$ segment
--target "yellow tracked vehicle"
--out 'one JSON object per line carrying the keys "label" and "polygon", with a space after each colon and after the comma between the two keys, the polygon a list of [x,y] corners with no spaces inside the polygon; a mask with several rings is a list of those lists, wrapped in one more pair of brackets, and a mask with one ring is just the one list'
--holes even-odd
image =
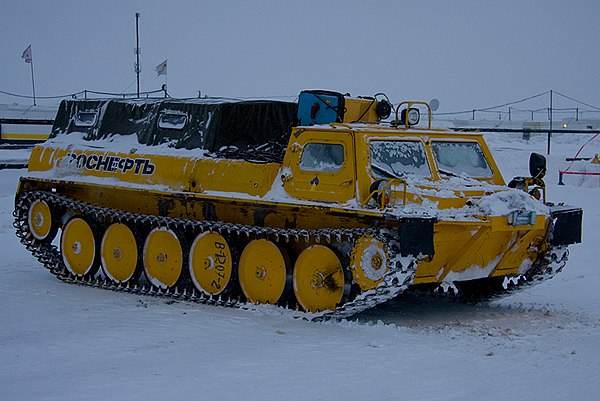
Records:
{"label": "yellow tracked vehicle", "polygon": [[[356,98],[329,91],[303,91],[295,103],[262,100],[248,101],[225,99],[63,100],[49,141],[33,149],[29,162],[29,172],[21,178],[15,202],[15,228],[23,244],[54,274],[64,281],[112,289],[232,306],[269,303],[302,310],[313,318],[346,317],[388,300],[408,289],[450,290],[464,298],[477,300],[504,295],[552,276],[565,265],[568,245],[580,242],[582,209],[545,203],[545,158],[534,154],[530,161],[530,177],[516,178],[507,187],[481,135],[457,133],[431,127],[431,110],[425,102],[405,102],[394,108],[384,96]],[[427,112],[428,121],[420,123],[420,112]]]}

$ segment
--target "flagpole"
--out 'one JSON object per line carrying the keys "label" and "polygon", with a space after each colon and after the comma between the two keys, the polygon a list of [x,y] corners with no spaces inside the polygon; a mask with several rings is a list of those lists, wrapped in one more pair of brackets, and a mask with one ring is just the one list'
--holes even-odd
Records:
{"label": "flagpole", "polygon": [[36,105],[36,97],[35,88],[34,75],[33,58],[32,56],[30,64],[31,66],[32,85],[33,95],[33,101],[35,107]]}
{"label": "flagpole", "polygon": [[167,67],[167,63],[168,59],[165,59],[164,61],[155,67],[155,71],[156,71],[158,75],[156,76],[160,77],[161,75],[165,76],[164,80],[164,84],[162,85],[162,89],[164,92],[165,97],[167,97],[168,74]]}

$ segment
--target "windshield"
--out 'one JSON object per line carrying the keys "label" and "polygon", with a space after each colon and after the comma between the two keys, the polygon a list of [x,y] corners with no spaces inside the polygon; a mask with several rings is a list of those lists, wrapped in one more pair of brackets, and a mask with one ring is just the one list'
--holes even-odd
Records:
{"label": "windshield", "polygon": [[478,143],[473,142],[433,141],[431,146],[437,163],[439,172],[446,175],[465,175],[475,178],[491,178],[493,173]]}
{"label": "windshield", "polygon": [[420,141],[402,141],[398,140],[390,141],[370,141],[371,164],[374,175],[380,177],[400,177],[408,174],[415,175],[422,177],[430,177],[431,175],[423,145]]}

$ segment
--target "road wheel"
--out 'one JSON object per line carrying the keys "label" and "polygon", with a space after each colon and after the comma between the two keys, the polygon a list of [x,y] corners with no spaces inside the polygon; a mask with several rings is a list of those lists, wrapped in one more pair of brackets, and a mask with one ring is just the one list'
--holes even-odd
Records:
{"label": "road wheel", "polygon": [[281,249],[274,243],[265,239],[258,239],[250,242],[244,249],[241,255],[238,272],[240,285],[244,294],[249,301],[255,303],[261,303],[276,304],[281,298],[289,284],[288,274],[290,263],[285,250]]}
{"label": "road wheel", "polygon": [[89,223],[81,217],[73,217],[67,222],[63,228],[61,237],[60,246],[63,261],[68,271],[77,276],[85,276],[92,275],[96,272],[98,265],[96,262],[96,241],[93,230]]}
{"label": "road wheel", "polygon": [[350,285],[345,278],[344,270],[340,261],[334,251],[323,245],[313,245],[303,250],[294,264],[293,281],[294,291],[298,302],[303,309],[307,311],[314,312],[334,309],[342,302],[349,292]]}
{"label": "road wheel", "polygon": [[175,233],[166,227],[160,227],[152,230],[146,238],[143,250],[143,261],[144,271],[149,282],[155,286],[164,289],[174,286],[180,278],[183,266],[183,253],[180,241]]}
{"label": "road wheel", "polygon": [[114,223],[107,228],[102,239],[100,248],[101,264],[104,272],[109,279],[117,283],[124,283],[133,279],[138,271],[138,257],[139,259],[138,246],[135,237],[131,229],[126,225],[122,223]]}
{"label": "road wheel", "polygon": [[198,235],[193,242],[190,252],[189,259],[189,269],[192,280],[196,288],[207,295],[218,295],[225,291],[231,279],[233,266],[231,250],[227,241],[223,236],[215,232],[203,232]]}
{"label": "road wheel", "polygon": [[53,240],[57,232],[57,227],[52,218],[52,213],[48,204],[42,200],[35,200],[31,205],[28,212],[28,225],[32,234],[36,239],[49,242]]}

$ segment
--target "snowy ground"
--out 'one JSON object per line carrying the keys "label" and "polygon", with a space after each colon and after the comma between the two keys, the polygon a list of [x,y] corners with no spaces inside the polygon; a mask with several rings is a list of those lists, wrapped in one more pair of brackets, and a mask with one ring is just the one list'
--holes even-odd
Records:
{"label": "snowy ground", "polygon": [[[565,168],[565,157],[574,155],[587,138],[566,136],[554,138],[547,181],[549,199],[584,207],[583,244],[571,247],[571,257],[564,271],[550,281],[499,302],[475,306],[424,298],[404,297],[358,316],[352,321],[316,323],[295,320],[274,307],[248,311],[185,303],[168,304],[163,300],[63,284],[45,271],[19,243],[12,227],[12,201],[21,170],[0,170],[0,253],[4,255],[0,267],[0,400],[177,400],[190,399],[245,400],[590,400],[599,398],[600,340],[600,275],[599,264],[600,188],[557,186],[559,168]],[[489,135],[488,140],[506,179],[526,174],[529,151],[546,152],[545,136],[537,136],[527,142],[514,135]]]}

